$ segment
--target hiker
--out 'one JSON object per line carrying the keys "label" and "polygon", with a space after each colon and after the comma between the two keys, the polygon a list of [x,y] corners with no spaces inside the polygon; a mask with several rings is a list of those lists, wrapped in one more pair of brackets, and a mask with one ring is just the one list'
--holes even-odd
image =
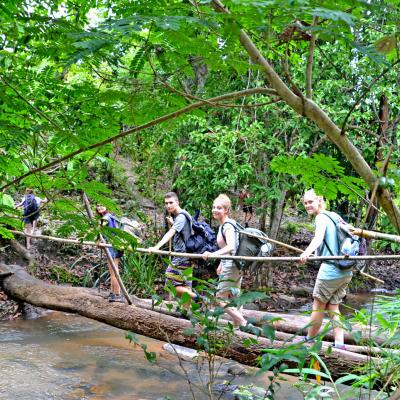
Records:
{"label": "hiker", "polygon": [[[172,248],[174,252],[186,253],[186,242],[191,234],[191,224],[182,212],[186,212],[180,207],[178,197],[175,192],[167,192],[164,197],[165,207],[168,214],[167,221],[170,226],[169,230],[155,246],[149,248],[150,251],[158,250],[172,239]],[[193,265],[187,257],[177,256],[173,256],[172,261],[172,265],[168,265],[166,272],[166,283],[171,285],[175,288],[177,296],[180,297],[186,292],[193,300],[198,300],[199,296],[192,291],[192,282],[189,276],[183,274],[184,270]],[[190,307],[190,303],[186,303],[183,308],[187,309]]]}
{"label": "hiker", "polygon": [[[36,228],[39,217],[39,211],[40,205],[45,203],[49,200],[45,199],[42,199],[34,195],[33,189],[27,188],[24,196],[21,202],[14,206],[17,208],[24,207],[23,216],[23,221],[25,225],[24,232],[29,235],[33,235]],[[31,237],[26,236],[26,248],[29,250],[31,246]]]}
{"label": "hiker", "polygon": [[247,189],[248,187],[246,184],[239,195],[239,206],[241,207],[244,214],[244,225],[246,228],[249,227],[249,224],[252,218],[253,213],[253,209],[251,205],[247,204],[247,200],[250,198],[250,194]]}
{"label": "hiker", "polygon": [[[108,259],[108,266],[111,282],[111,291],[108,296],[108,302],[117,302],[124,303],[125,301],[124,297],[121,294],[121,289],[111,264]],[[111,228],[117,228],[117,223],[112,214],[108,211],[106,207],[100,204],[96,204],[96,212],[101,218],[100,222],[102,226],[107,226]],[[112,247],[108,249],[115,265],[118,270],[120,261],[123,256],[123,252]]]}
{"label": "hiker", "polygon": [[[238,233],[235,229],[236,221],[229,217],[231,206],[231,201],[228,196],[224,194],[220,194],[213,202],[212,213],[214,219],[219,223],[219,227],[217,237],[218,250],[212,253],[208,252],[203,253],[203,257],[206,261],[210,255],[230,255],[234,254],[238,246]],[[217,274],[219,278],[217,289],[217,297],[222,307],[226,304],[225,300],[237,297],[240,293],[241,282],[242,278],[239,270],[232,260],[222,259],[217,269]],[[246,320],[241,313],[236,307],[227,307],[226,311],[233,321],[234,328],[244,327],[248,325]]]}
{"label": "hiker", "polygon": [[[313,293],[313,299],[314,297],[310,326],[305,340],[312,340],[317,336],[323,321],[324,314],[326,311],[332,322],[335,342],[334,347],[341,349],[345,349],[344,340],[344,332],[339,322],[340,313],[339,306],[346,294],[346,289],[352,277],[352,270],[344,271],[328,261],[321,262]],[[337,256],[339,252],[339,246],[334,222],[324,212],[326,209],[325,202],[322,196],[317,195],[313,189],[305,192],[303,200],[308,215],[315,216],[315,235],[311,242],[304,252],[300,256],[300,263],[305,263],[316,250],[319,256],[330,256],[329,248]]]}

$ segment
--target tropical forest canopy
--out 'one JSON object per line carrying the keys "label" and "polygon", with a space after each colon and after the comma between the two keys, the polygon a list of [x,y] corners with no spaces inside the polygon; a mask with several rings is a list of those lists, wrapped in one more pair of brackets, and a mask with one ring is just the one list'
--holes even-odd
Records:
{"label": "tropical forest canopy", "polygon": [[0,38],[0,139],[1,235],[11,237],[6,227],[20,227],[10,199],[30,186],[50,200],[48,208],[54,217],[65,221],[61,234],[81,234],[87,231],[87,223],[77,195],[80,191],[118,211],[101,173],[112,164],[113,154],[120,153],[131,158],[136,165],[137,183],[145,195],[158,201],[163,186],[168,178],[188,208],[209,209],[212,199],[220,192],[232,193],[247,184],[260,211],[272,214],[283,194],[296,197],[306,188],[313,186],[330,200],[346,199],[366,207],[365,197],[376,198],[383,211],[379,219],[380,227],[400,229],[398,124],[400,120],[399,79],[399,30],[400,12],[398,0],[375,1],[231,0],[223,3],[218,0],[56,1],[5,0],[0,6],[1,31]]}

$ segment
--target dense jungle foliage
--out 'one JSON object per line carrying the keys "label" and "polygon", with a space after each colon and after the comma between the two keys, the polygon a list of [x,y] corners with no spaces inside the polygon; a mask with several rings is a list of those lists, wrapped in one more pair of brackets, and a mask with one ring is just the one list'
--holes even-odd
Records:
{"label": "dense jungle foliage", "polygon": [[[273,221],[279,207],[298,197],[305,187],[313,186],[331,200],[349,200],[365,213],[367,201],[377,198],[383,209],[378,222],[384,230],[399,228],[399,174],[398,164],[399,82],[399,4],[397,0],[385,1],[251,1],[230,0],[224,6],[219,0],[133,1],[71,1],[51,0],[39,1],[4,1],[0,7],[2,31],[0,36],[1,144],[0,158],[2,205],[0,227],[2,236],[10,237],[7,226],[20,227],[19,216],[15,214],[9,197],[29,186],[50,200],[47,207],[55,219],[64,221],[60,234],[86,235],[88,222],[80,202],[64,195],[85,191],[89,197],[118,211],[106,183],[96,178],[100,170],[109,168],[115,153],[126,154],[136,162],[140,191],[159,202],[166,183],[179,193],[187,208],[209,210],[212,199],[220,192],[236,193],[247,184],[265,229],[265,214]],[[377,218],[358,213],[355,217],[372,227]]]}
{"label": "dense jungle foliage", "polygon": [[[0,237],[13,238],[10,228],[22,229],[21,214],[14,209],[14,202],[28,186],[50,201],[45,206],[52,219],[59,221],[58,235],[95,239],[99,229],[87,216],[80,197],[82,191],[94,202],[102,203],[117,214],[122,213],[113,195],[115,157],[121,155],[133,161],[137,190],[160,206],[164,190],[176,190],[187,210],[201,209],[206,216],[213,198],[222,191],[236,198],[239,191],[247,185],[259,217],[260,227],[276,238],[285,207],[297,206],[303,189],[313,187],[359,226],[397,233],[400,229],[400,151],[398,147],[400,114],[399,0],[228,0],[224,3],[219,0],[42,0],[4,0],[0,7]],[[396,352],[389,360],[391,368],[365,372],[357,383],[372,388],[389,376],[382,390],[391,393],[399,385],[398,356]],[[267,370],[286,358],[286,354],[274,354],[265,360]],[[141,278],[143,282],[154,281],[152,275]],[[355,376],[346,376],[342,382],[356,380]],[[396,333],[400,321],[392,319]],[[142,272],[141,268],[132,269],[132,275]],[[146,292],[149,285],[139,288]]]}

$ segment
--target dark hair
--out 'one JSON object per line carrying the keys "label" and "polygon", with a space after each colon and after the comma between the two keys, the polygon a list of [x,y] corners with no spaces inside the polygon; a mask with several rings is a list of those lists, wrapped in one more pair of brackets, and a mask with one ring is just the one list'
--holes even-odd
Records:
{"label": "dark hair", "polygon": [[171,198],[172,198],[178,202],[179,202],[179,200],[178,195],[174,192],[169,192],[165,194],[164,199]]}
{"label": "dark hair", "polygon": [[106,207],[101,204],[97,203],[95,209],[96,209],[96,213],[99,215],[104,215],[102,214],[98,211],[98,207],[104,207],[105,209],[105,213],[104,213],[105,215],[108,211]]}

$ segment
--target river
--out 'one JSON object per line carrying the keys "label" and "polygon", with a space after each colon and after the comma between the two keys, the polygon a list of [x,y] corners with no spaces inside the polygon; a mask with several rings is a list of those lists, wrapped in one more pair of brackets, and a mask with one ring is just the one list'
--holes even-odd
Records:
{"label": "river", "polygon": [[[209,398],[199,388],[191,390],[176,357],[163,349],[165,343],[138,335],[139,343],[147,346],[147,350],[157,354],[157,361],[155,365],[148,362],[141,347],[131,344],[125,337],[125,331],[77,315],[48,311],[39,318],[8,321],[0,321],[0,400],[98,400],[103,399],[129,400],[193,399],[200,400]],[[232,361],[222,360],[215,365],[218,370],[216,383],[220,385],[229,381],[231,389],[235,385],[247,385],[252,384],[265,388],[269,381],[266,375],[257,376],[252,375],[234,376],[228,372],[229,367],[238,368],[238,364]],[[207,368],[186,360],[182,365],[190,380],[204,390],[208,379]],[[287,382],[280,381],[281,388],[273,397],[277,400],[300,400],[304,398],[302,394],[291,386],[295,378],[287,376]],[[365,296],[355,295],[349,296],[349,303],[356,308],[371,308],[371,294]],[[233,399],[231,392],[222,396],[221,399]]]}
{"label": "river", "polygon": [[[110,399],[125,400],[129,399],[148,400],[171,398],[180,400],[193,399],[187,380],[183,376],[176,357],[163,350],[163,342],[139,336],[140,343],[147,345],[149,351],[155,352],[159,361],[157,365],[152,365],[145,359],[142,348],[129,343],[125,338],[125,332],[98,322],[74,315],[57,312],[50,312],[39,318],[27,320],[0,321],[0,400],[20,399],[25,400],[91,400]],[[200,385],[200,379],[207,380],[206,370],[199,371],[195,363],[183,362],[190,379]],[[276,399],[297,400],[304,398],[287,383],[283,383],[282,387]],[[249,384],[249,381],[261,386],[267,382],[266,377],[256,377],[241,376],[235,378],[233,384]],[[228,367],[236,363],[223,361],[218,376],[218,383],[234,378],[227,371]],[[208,398],[198,388],[195,392],[195,398],[199,400]],[[223,399],[232,398],[232,395],[223,395]]]}

